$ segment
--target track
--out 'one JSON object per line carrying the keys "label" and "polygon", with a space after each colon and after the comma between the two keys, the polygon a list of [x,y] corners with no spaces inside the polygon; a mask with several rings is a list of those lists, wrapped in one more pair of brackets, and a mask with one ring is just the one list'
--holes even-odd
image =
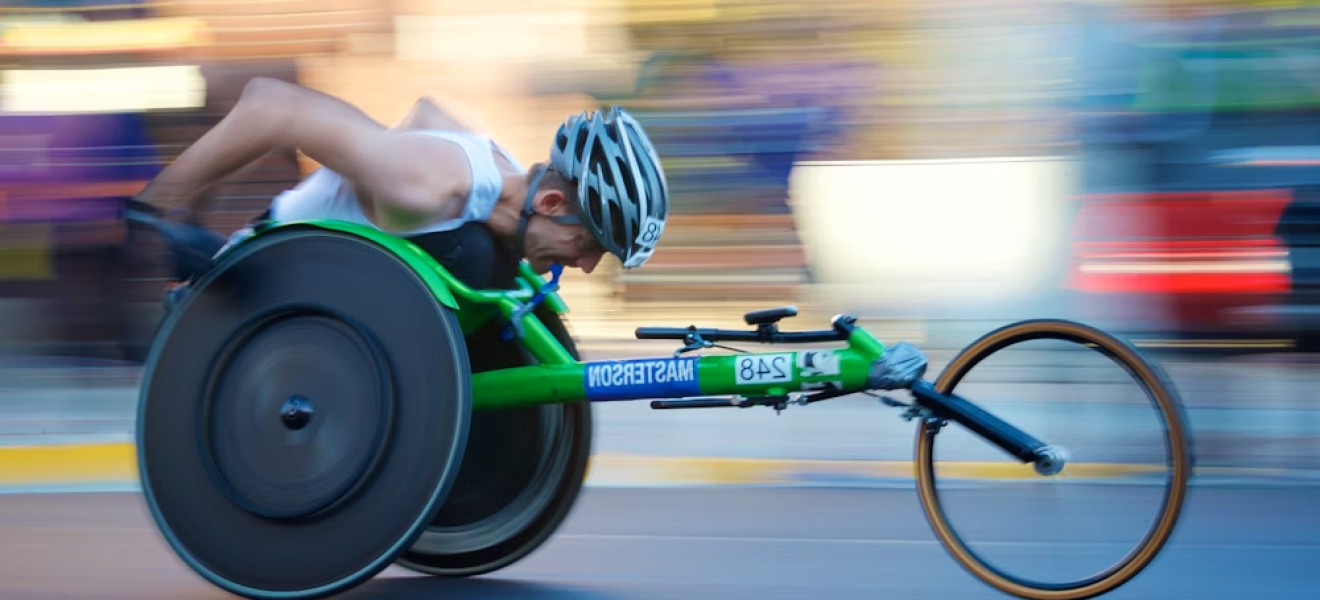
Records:
{"label": "track", "polygon": [[[382,599],[654,600],[658,599],[911,600],[1007,598],[966,575],[932,539],[912,489],[847,489],[715,488],[588,489],[562,534],[523,563],[493,576],[467,581],[439,581],[392,569],[342,598]],[[137,494],[0,495],[0,596],[6,599],[186,600],[232,598],[195,578],[165,547],[149,523]],[[1181,529],[1153,566],[1127,586],[1104,598],[1167,600],[1313,599],[1320,582],[1320,516],[1320,487],[1199,487],[1192,490]],[[1065,486],[1048,492],[1052,507],[1067,499],[1067,521],[1033,513],[1025,502],[1041,498],[1041,490],[979,488],[959,490],[955,518],[974,521],[977,531],[968,541],[995,560],[1008,555],[1050,560],[1050,567],[1091,570],[1100,564],[1087,559],[1112,559],[1133,536],[1123,534],[1138,510],[1150,507],[1150,490],[1137,486]]]}

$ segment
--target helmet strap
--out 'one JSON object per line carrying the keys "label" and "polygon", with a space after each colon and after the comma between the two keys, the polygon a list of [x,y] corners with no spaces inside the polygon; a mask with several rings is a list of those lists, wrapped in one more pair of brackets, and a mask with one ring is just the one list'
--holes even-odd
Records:
{"label": "helmet strap", "polygon": [[520,257],[524,255],[524,240],[528,221],[531,215],[535,214],[535,210],[532,206],[540,181],[548,169],[548,165],[542,165],[538,170],[529,185],[528,190],[525,196],[524,204],[520,213],[520,218],[516,236],[515,246]]}
{"label": "helmet strap", "polygon": [[[515,244],[520,257],[525,254],[524,240],[529,219],[533,215],[538,214],[532,206],[540,181],[551,166],[542,164],[530,183],[520,215]],[[568,215],[542,215],[558,223],[565,225],[576,225],[581,223],[580,215],[575,214]]]}

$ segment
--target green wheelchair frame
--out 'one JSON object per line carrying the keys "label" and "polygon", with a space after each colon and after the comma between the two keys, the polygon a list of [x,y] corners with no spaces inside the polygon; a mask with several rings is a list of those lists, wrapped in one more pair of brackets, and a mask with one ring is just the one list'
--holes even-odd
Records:
{"label": "green wheelchair frame", "polygon": [[[566,403],[648,400],[657,409],[766,406],[777,410],[860,393],[879,397],[884,405],[900,409],[902,417],[916,424],[915,477],[924,512],[937,538],[960,565],[984,582],[1008,594],[1035,600],[1071,600],[1096,596],[1115,589],[1138,574],[1153,560],[1175,529],[1191,474],[1193,461],[1187,423],[1177,393],[1157,365],[1145,360],[1134,346],[1098,329],[1072,321],[1043,319],[1016,322],[984,335],[958,355],[934,382],[925,380],[926,358],[909,343],[886,345],[849,315],[836,315],[828,330],[781,332],[778,322],[797,313],[790,307],[747,313],[748,331],[690,327],[638,328],[638,339],[673,339],[683,344],[673,355],[642,359],[578,361],[533,311],[540,304],[560,315],[568,310],[554,285],[522,263],[517,290],[478,290],[463,284],[413,243],[369,228],[330,220],[268,224],[253,231],[249,240],[294,227],[333,231],[360,238],[399,258],[423,280],[437,302],[452,311],[465,335],[497,321],[535,357],[537,364],[471,374],[472,411],[482,411]],[[1162,421],[1170,472],[1159,514],[1140,545],[1111,568],[1083,580],[1065,584],[1045,584],[1014,577],[991,567],[958,537],[943,511],[935,485],[934,441],[942,428],[957,423],[1045,477],[1066,471],[1068,451],[1035,438],[951,391],[969,369],[992,354],[1014,344],[1037,339],[1063,340],[1088,347],[1119,363],[1143,388]],[[775,344],[816,344],[811,349],[707,355],[687,355],[729,341]],[[912,396],[910,403],[876,395],[873,390],[907,390]],[[833,342],[837,346],[821,350],[818,345]]]}

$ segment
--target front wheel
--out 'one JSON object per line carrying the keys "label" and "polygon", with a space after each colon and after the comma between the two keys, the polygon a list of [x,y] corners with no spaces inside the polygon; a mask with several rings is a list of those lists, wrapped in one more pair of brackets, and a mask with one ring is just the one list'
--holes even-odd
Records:
{"label": "front wheel", "polygon": [[953,529],[935,483],[935,443],[942,428],[953,426],[934,419],[921,419],[916,434],[916,453],[918,490],[925,514],[937,537],[958,563],[982,581],[1005,593],[1032,600],[1079,600],[1107,593],[1129,581],[1150,564],[1169,538],[1179,518],[1191,475],[1193,458],[1186,419],[1175,389],[1157,366],[1144,359],[1134,347],[1104,332],[1082,324],[1059,320],[1035,320],[1014,323],[985,335],[968,347],[952,360],[933,386],[940,394],[950,394],[971,369],[995,353],[1017,344],[1035,340],[1054,340],[1078,344],[1100,353],[1119,365],[1135,382],[1153,406],[1160,422],[1167,459],[1162,499],[1150,528],[1139,542],[1114,565],[1086,578],[1066,583],[1044,583],[1013,576],[993,567],[965,543]]}

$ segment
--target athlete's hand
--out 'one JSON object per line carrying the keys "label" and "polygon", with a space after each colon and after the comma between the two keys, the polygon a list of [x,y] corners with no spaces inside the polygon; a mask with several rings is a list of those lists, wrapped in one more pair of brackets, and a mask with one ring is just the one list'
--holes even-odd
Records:
{"label": "athlete's hand", "polygon": [[178,281],[185,281],[208,266],[213,256],[222,248],[225,241],[222,236],[203,227],[195,214],[184,208],[164,212],[158,207],[133,197],[125,202],[123,217],[131,224],[152,229],[163,237],[171,255],[172,277]]}

